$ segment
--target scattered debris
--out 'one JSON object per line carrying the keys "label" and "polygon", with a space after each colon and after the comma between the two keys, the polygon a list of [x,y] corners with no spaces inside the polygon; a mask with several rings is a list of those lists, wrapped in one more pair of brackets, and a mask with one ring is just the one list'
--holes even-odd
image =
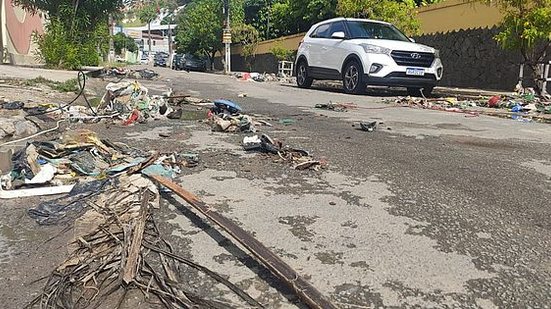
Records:
{"label": "scattered debris", "polygon": [[218,114],[226,114],[230,115],[234,114],[238,114],[242,112],[242,108],[236,103],[232,101],[228,100],[215,100],[214,103],[214,107],[212,110],[213,113]]}
{"label": "scattered debris", "polygon": [[297,122],[296,121],[296,120],[292,118],[283,118],[279,120],[279,123],[286,126],[291,125]]}
{"label": "scattered debris", "polygon": [[334,103],[330,102],[326,104],[317,104],[316,103],[315,108],[319,109],[323,109],[332,111],[341,112],[346,112],[351,109],[355,109],[359,107],[356,104],[352,103]]}
{"label": "scattered debris", "polygon": [[437,110],[464,114],[468,117],[483,115],[495,116],[505,118],[509,118],[517,120],[521,117],[524,119],[528,118],[534,121],[543,122],[551,122],[551,117],[546,115],[551,113],[551,102],[544,97],[536,97],[533,92],[528,90],[510,95],[498,95],[490,97],[466,98],[458,98],[454,97],[448,98],[422,98],[402,97],[392,102],[401,106]]}
{"label": "scattered debris", "polygon": [[[56,205],[75,204],[82,205],[80,213],[75,221],[75,235],[71,245],[74,249],[67,260],[53,271],[45,285],[42,293],[28,307],[39,303],[41,307],[48,308],[57,307],[61,304],[71,304],[71,307],[97,307],[110,298],[122,302],[130,289],[140,291],[152,306],[158,305],[168,308],[190,308],[194,307],[219,308],[251,306],[260,307],[263,306],[245,292],[215,272],[175,253],[170,243],[163,238],[152,215],[153,210],[159,208],[159,193],[157,188],[150,180],[138,174],[128,176],[123,176],[103,182],[100,186],[93,186],[80,190],[78,194],[51,202]],[[208,278],[226,286],[243,300],[244,304],[230,304],[201,296],[190,290],[178,274],[192,270],[204,274]],[[33,210],[29,213],[41,223],[54,223],[59,221],[45,221]]]}
{"label": "scattered debris", "polygon": [[260,138],[257,135],[253,136],[244,137],[242,144],[245,151],[256,151],[274,156],[277,155],[274,161],[291,163],[294,169],[301,170],[311,169],[317,171],[326,165],[326,163],[318,160],[313,160],[312,156],[306,151],[285,146],[279,141],[275,141],[267,135],[263,134]]}
{"label": "scattered debris", "polygon": [[247,132],[252,133],[256,132],[255,124],[252,117],[241,113],[242,109],[237,103],[227,100],[216,100],[213,107],[210,110],[208,114],[208,120],[213,131],[220,132]]}
{"label": "scattered debris", "polygon": [[141,123],[165,117],[173,111],[166,100],[161,96],[152,96],[148,95],[148,89],[136,81],[130,82],[109,83],[106,87],[106,91],[97,110],[103,114],[115,114],[122,118],[124,125],[129,125],[137,122]]}
{"label": "scattered debris", "polygon": [[378,122],[376,121],[372,121],[370,122],[360,122],[360,126],[361,130],[368,132],[373,132],[377,128]]}
{"label": "scattered debris", "polygon": [[102,78],[113,77],[124,78],[126,77],[134,79],[154,79],[159,77],[159,74],[152,70],[147,69],[135,70],[131,70],[127,68],[123,67],[113,67],[111,68],[106,68],[88,73],[87,75],[94,78]]}
{"label": "scattered debris", "polygon": [[24,102],[18,101],[15,101],[11,102],[7,102],[2,104],[2,108],[8,110],[16,110],[24,108],[25,104]]}
{"label": "scattered debris", "polygon": [[234,77],[241,80],[245,81],[262,82],[286,82],[289,80],[289,76],[283,75],[279,76],[274,73],[261,73],[255,72],[247,73],[249,72],[242,73],[238,72],[233,74]]}
{"label": "scattered debris", "polygon": [[[107,140],[102,140],[92,131],[81,129],[64,133],[59,140],[33,142],[11,155],[11,163],[12,167],[10,171],[1,171],[4,175],[1,187],[5,193],[9,190],[24,189],[38,185],[47,186],[51,185],[58,186],[74,185],[76,183],[116,176],[137,167],[145,168],[144,164],[148,163],[150,171],[172,176],[180,173],[183,167],[195,167],[198,163],[198,158],[184,155],[172,154],[148,154],[136,149],[131,148],[123,144],[117,144]],[[44,191],[26,191],[19,194],[40,194]]]}

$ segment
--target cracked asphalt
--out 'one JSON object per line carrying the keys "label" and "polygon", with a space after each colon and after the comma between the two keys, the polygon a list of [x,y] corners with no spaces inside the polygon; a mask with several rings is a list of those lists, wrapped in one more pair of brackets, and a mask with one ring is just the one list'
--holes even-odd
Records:
{"label": "cracked asphalt", "polygon": [[[328,161],[327,168],[317,171],[298,171],[265,155],[244,152],[239,144],[245,134],[212,133],[206,123],[198,121],[158,121],[131,127],[114,127],[103,124],[85,125],[104,136],[146,149],[198,153],[201,159],[199,167],[183,170],[177,181],[263,242],[341,308],[551,308],[551,126],[489,117],[467,117],[463,114],[395,107],[381,100],[394,98],[390,95],[374,92],[361,96],[349,96],[319,84],[312,90],[298,89],[292,85],[246,82],[220,75],[178,72],[157,68],[162,79],[142,82],[153,92],[164,92],[168,87],[197,97],[231,99],[240,103],[246,113],[261,116],[275,126],[259,128],[261,132],[292,146],[310,151],[313,156]],[[294,295],[229,237],[187,207],[185,202],[167,193],[158,216],[161,231],[169,237],[177,252],[223,275],[269,308],[289,308],[304,307]],[[226,290],[190,271],[183,275],[197,293],[238,304],[238,299]],[[35,255],[23,239],[21,245],[11,241],[8,249],[16,253],[0,264],[5,277],[20,284],[24,282],[11,273],[9,261],[23,265],[22,260]],[[10,291],[5,280],[0,286],[0,297],[18,304],[41,288],[25,286],[25,298]],[[356,103],[360,108],[343,113],[315,110],[313,105],[330,102],[339,103]],[[374,120],[382,122],[373,134],[357,130],[357,121]],[[125,308],[148,308],[142,301],[135,299],[124,304]],[[13,220],[1,219],[3,226],[14,226]],[[279,122],[283,119],[293,119],[288,126]],[[55,268],[55,261],[46,260],[45,264]],[[32,225],[29,219],[19,219],[27,226]],[[42,236],[32,234],[31,242]]]}

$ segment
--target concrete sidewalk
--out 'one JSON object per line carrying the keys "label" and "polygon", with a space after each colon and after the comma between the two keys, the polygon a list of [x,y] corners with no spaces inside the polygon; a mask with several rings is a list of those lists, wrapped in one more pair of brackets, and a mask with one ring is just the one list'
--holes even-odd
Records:
{"label": "concrete sidewalk", "polygon": [[8,65],[0,65],[0,79],[12,78],[23,79],[33,79],[41,76],[47,79],[59,82],[64,82],[70,79],[77,77],[77,71],[54,70],[38,68],[18,66]]}

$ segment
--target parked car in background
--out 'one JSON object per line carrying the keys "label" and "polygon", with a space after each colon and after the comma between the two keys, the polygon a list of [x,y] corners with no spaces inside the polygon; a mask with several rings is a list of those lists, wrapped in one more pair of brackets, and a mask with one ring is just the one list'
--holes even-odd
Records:
{"label": "parked car in background", "polygon": [[338,79],[343,81],[343,87],[346,93],[360,93],[364,91],[367,85],[405,87],[411,95],[429,95],[443,74],[443,66],[439,55],[439,51],[431,47],[416,43],[405,35],[392,24],[380,21],[360,19],[337,18],[321,22],[311,27],[300,44],[297,54],[295,70],[298,86],[302,88],[309,88],[314,80]]}
{"label": "parked car in background", "polygon": [[154,66],[165,67],[169,66],[168,65],[168,53],[163,52],[159,52],[155,54],[154,61]]}
{"label": "parked car in background", "polygon": [[175,70],[182,70],[183,68],[184,54],[182,54],[176,53],[175,55],[174,53],[172,64],[172,69]]}
{"label": "parked car in background", "polygon": [[189,71],[200,71],[205,72],[207,69],[207,64],[208,66],[207,60],[201,57],[195,55],[189,54],[185,54],[183,58],[183,69]]}

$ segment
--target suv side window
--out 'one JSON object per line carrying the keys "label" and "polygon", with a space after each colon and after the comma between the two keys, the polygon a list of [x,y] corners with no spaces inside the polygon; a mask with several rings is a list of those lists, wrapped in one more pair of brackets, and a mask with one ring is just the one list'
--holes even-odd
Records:
{"label": "suv side window", "polygon": [[331,29],[329,33],[329,37],[331,37],[332,34],[336,32],[344,32],[346,36],[347,32],[344,23],[341,21],[338,22],[336,22],[332,23]]}
{"label": "suv side window", "polygon": [[327,23],[327,24],[320,25],[319,27],[314,30],[310,37],[313,38],[330,38],[331,35],[330,30],[332,24],[331,23]]}

